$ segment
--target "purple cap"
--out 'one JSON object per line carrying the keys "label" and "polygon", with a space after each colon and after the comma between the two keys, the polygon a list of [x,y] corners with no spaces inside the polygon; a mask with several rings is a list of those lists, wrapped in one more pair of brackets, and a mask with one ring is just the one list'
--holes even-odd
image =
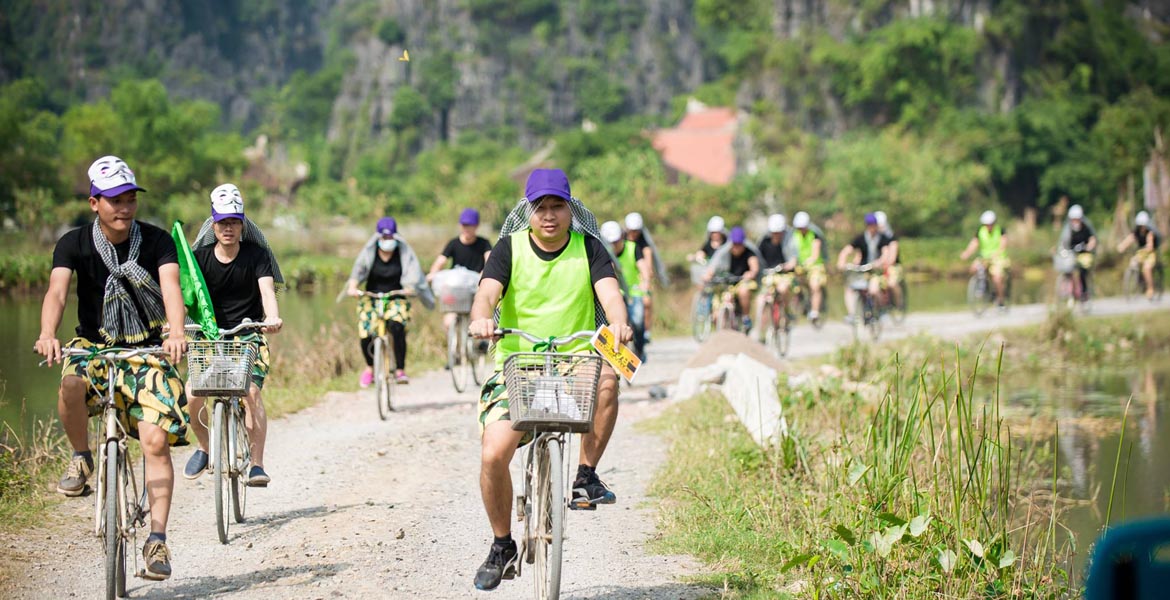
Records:
{"label": "purple cap", "polygon": [[111,198],[132,190],[147,191],[137,185],[135,175],[123,160],[113,155],[109,155],[97,159],[88,170],[88,175],[91,183],[90,190],[90,196],[95,197],[102,196]]}
{"label": "purple cap", "polygon": [[376,230],[379,235],[389,235],[396,234],[397,230],[396,220],[391,217],[381,217],[376,224]]}
{"label": "purple cap", "polygon": [[547,195],[553,195],[567,200],[571,199],[570,185],[566,175],[561,169],[536,169],[529,176],[525,190],[525,196],[531,203]]}
{"label": "purple cap", "polygon": [[459,225],[479,225],[480,219],[479,212],[473,208],[466,208],[460,213],[459,220]]}
{"label": "purple cap", "polygon": [[867,213],[864,218],[865,225],[877,225],[878,221],[876,215],[873,213]]}
{"label": "purple cap", "polygon": [[730,234],[730,242],[733,244],[741,244],[745,243],[746,237],[746,233],[742,227],[736,226],[731,229]]}

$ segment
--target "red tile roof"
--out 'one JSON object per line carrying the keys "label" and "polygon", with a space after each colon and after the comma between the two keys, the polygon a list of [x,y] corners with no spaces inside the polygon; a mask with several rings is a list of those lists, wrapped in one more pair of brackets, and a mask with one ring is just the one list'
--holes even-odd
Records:
{"label": "red tile roof", "polygon": [[656,131],[652,144],[668,167],[705,182],[720,185],[729,183],[735,174],[735,156],[733,145],[738,119],[736,111],[730,108],[712,108],[686,114],[676,128]]}

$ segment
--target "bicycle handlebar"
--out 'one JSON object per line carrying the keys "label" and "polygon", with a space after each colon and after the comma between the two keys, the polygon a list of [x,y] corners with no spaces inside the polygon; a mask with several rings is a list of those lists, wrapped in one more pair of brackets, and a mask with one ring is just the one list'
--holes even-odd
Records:
{"label": "bicycle handlebar", "polygon": [[784,268],[784,264],[780,264],[762,271],[760,275],[770,275],[774,274],[783,273],[795,272],[798,267],[788,268]]}
{"label": "bicycle handlebar", "polygon": [[875,263],[869,263],[864,265],[848,264],[844,266],[843,270],[847,272],[862,273],[870,272],[876,269]]}
{"label": "bicycle handlebar", "polygon": [[376,292],[362,291],[360,295],[367,297],[378,299],[400,297],[406,297],[412,295],[412,292],[405,290],[394,290],[389,292]]}
{"label": "bicycle handlebar", "polygon": [[[493,335],[496,337],[501,337],[509,335],[516,335],[534,344],[547,342],[548,340],[519,329],[511,328],[499,328],[494,331]],[[584,330],[559,337],[554,338],[551,340],[554,347],[576,340],[590,340],[596,332],[589,330]]]}
{"label": "bicycle handlebar", "polygon": [[[218,329],[221,336],[231,335],[247,329],[260,329],[267,327],[275,326],[276,322],[265,321],[261,322],[254,322],[246,319],[235,327],[230,329]],[[202,331],[202,327],[194,324],[189,324],[185,326],[185,330],[191,332],[198,332]]]}
{"label": "bicycle handlebar", "polygon": [[[160,346],[137,348],[118,348],[114,347],[97,350],[65,347],[60,350],[62,356],[92,356],[106,362],[113,363],[124,361],[137,356],[155,355],[162,357],[168,357],[170,353]],[[47,365],[48,359],[40,362],[40,366]]]}

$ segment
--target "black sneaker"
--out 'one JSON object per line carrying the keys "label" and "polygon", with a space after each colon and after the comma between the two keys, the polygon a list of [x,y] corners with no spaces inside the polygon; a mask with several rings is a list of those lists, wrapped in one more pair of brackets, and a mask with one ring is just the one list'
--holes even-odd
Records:
{"label": "black sneaker", "polygon": [[91,461],[87,461],[84,456],[73,456],[70,461],[66,472],[60,480],[57,487],[57,491],[69,497],[74,497],[82,495],[85,491],[87,479],[93,472],[93,465]]}
{"label": "black sneaker", "polygon": [[169,550],[163,541],[156,539],[147,541],[143,549],[143,556],[145,564],[145,568],[142,574],[142,578],[158,581],[166,580],[170,577],[171,571]]}
{"label": "black sneaker", "polygon": [[587,477],[578,477],[573,486],[573,495],[569,507],[575,510],[594,510],[598,504],[616,504],[616,495],[597,477],[596,473],[592,473]]}
{"label": "black sneaker", "polygon": [[495,589],[500,583],[502,579],[511,579],[515,578],[518,559],[517,547],[514,540],[505,545],[492,544],[487,558],[477,571],[474,582],[475,587],[480,590],[487,591]]}

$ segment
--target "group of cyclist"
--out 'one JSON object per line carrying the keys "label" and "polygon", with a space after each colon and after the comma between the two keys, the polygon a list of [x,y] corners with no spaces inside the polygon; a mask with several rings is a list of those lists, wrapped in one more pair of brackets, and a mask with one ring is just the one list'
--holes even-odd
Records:
{"label": "group of cyclist", "polygon": [[[359,384],[368,387],[373,377],[369,347],[377,325],[388,323],[395,352],[397,381],[406,384],[406,335],[414,297],[431,306],[429,283],[448,266],[482,274],[471,307],[469,334],[485,343],[495,341],[495,372],[481,388],[478,415],[481,434],[480,489],[494,539],[474,578],[475,587],[488,591],[515,574],[519,554],[511,536],[512,484],[508,466],[514,454],[532,435],[512,429],[509,396],[501,370],[509,354],[534,351],[535,345],[515,337],[500,338],[499,329],[519,328],[543,339],[609,324],[621,344],[634,340],[633,312],[645,342],[650,338],[653,281],[666,279],[660,256],[639,212],[599,226],[592,212],[571,194],[568,177],[558,169],[535,169],[526,182],[525,195],[506,218],[495,246],[477,233],[481,215],[470,207],[459,215],[460,230],[424,272],[417,255],[399,233],[396,219],[383,216],[355,261],[344,291],[358,299],[359,344],[367,365]],[[71,497],[83,494],[94,467],[85,425],[103,395],[104,365],[79,356],[63,359],[57,335],[73,274],[77,275],[78,328],[66,347],[90,348],[162,346],[166,354],[127,361],[112,378],[124,430],[140,442],[145,459],[151,522],[144,553],[146,578],[162,580],[172,574],[165,536],[174,481],[170,448],[185,445],[188,423],[199,442],[183,473],[193,480],[208,468],[208,433],[201,419],[202,399],[189,398],[176,367],[186,351],[184,328],[186,316],[177,245],[166,231],[136,219],[140,187],[126,162],[110,155],[96,160],[88,171],[93,223],[66,233],[57,243],[35,351],[62,365],[58,410],[74,454],[57,490]],[[249,320],[267,323],[263,331],[240,334],[259,349],[245,406],[253,460],[246,484],[263,488],[272,480],[263,467],[267,423],[261,393],[268,370],[267,334],[282,329],[274,287],[284,281],[270,247],[258,227],[246,217],[240,189],[226,182],[212,191],[210,213],[193,245],[193,255],[206,283],[218,325],[227,329]],[[724,218],[711,216],[704,245],[687,259],[703,264],[702,283],[727,274],[745,332],[763,308],[763,293],[753,306],[752,295],[759,290],[787,301],[795,286],[808,291],[808,319],[819,322],[825,299],[827,244],[824,234],[802,210],[789,221],[780,213],[767,217],[767,232],[754,244],[740,225],[727,229]],[[570,507],[589,510],[617,499],[596,474],[618,416],[618,380],[607,365],[600,377],[592,431],[583,436]],[[870,293],[888,288],[897,303],[902,272],[898,239],[883,212],[867,213],[863,230],[837,256],[836,266],[873,265]],[[987,269],[1001,307],[1006,299],[1007,239],[993,211],[986,211],[962,258],[978,255],[972,269]],[[1150,297],[1160,238],[1143,211],[1118,251],[1133,247]],[[1072,206],[1062,245],[1076,254],[1083,285],[1098,241],[1080,206]],[[373,303],[365,292],[402,292],[387,302]],[[850,315],[856,314],[856,292],[847,288],[844,301]],[[564,352],[589,352],[588,342],[578,341],[561,347]],[[443,323],[450,328],[455,318],[445,314]]]}

